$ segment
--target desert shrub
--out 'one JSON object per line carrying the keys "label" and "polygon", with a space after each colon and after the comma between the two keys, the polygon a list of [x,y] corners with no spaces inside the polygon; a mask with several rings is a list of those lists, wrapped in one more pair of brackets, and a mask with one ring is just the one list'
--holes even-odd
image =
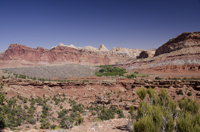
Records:
{"label": "desert shrub", "polygon": [[136,100],[137,99],[133,99],[132,102],[135,102]]}
{"label": "desert shrub", "polygon": [[25,98],[23,99],[23,103],[27,103],[27,100],[29,99]]}
{"label": "desert shrub", "polygon": [[159,77],[155,77],[155,80],[161,80],[163,79]]}
{"label": "desert shrub", "polygon": [[14,107],[16,104],[17,99],[13,98],[11,98],[7,100],[6,101],[9,107]]}
{"label": "desert shrub", "polygon": [[80,114],[79,112],[76,118],[76,125],[79,125],[83,122],[84,118],[82,118]]}
{"label": "desert shrub", "polygon": [[150,87],[147,91],[147,93],[148,93],[150,98],[154,98],[154,97],[156,93],[156,91]]}
{"label": "desert shrub", "polygon": [[100,115],[99,113],[99,118],[102,120],[107,120],[112,119],[116,116],[114,116],[115,113],[110,109],[102,109]]}
{"label": "desert shrub", "polygon": [[28,122],[33,125],[34,124],[36,124],[37,119],[33,118],[31,118],[31,120],[30,118]]}
{"label": "desert shrub", "polygon": [[45,104],[44,104],[42,109],[42,113],[41,117],[44,118],[46,118],[48,115],[49,106]]}
{"label": "desert shrub", "polygon": [[28,106],[26,105],[24,105],[24,109],[28,109]]}
{"label": "desert shrub", "polygon": [[96,112],[92,111],[91,113],[92,115],[96,115]]}
{"label": "desert shrub", "polygon": [[137,71],[133,72],[136,74],[139,74],[139,72]]}
{"label": "desert shrub", "polygon": [[164,89],[163,87],[161,90],[160,96],[161,94],[162,100],[166,101],[167,99],[168,101],[168,94]]}
{"label": "desert shrub", "polygon": [[177,123],[178,125],[179,132],[196,132],[200,131],[200,116],[199,114],[195,116],[194,116],[190,113],[187,112],[183,115],[185,116],[183,116],[179,119]]}
{"label": "desert shrub", "polygon": [[145,88],[141,88],[140,90],[139,87],[136,91],[136,92],[141,100],[144,100],[145,97],[147,92]]}
{"label": "desert shrub", "polygon": [[60,109],[63,109],[63,106],[61,104]]}
{"label": "desert shrub", "polygon": [[191,92],[187,92],[189,93],[186,95],[191,96],[192,96],[192,93]]}
{"label": "desert shrub", "polygon": [[5,117],[6,119],[5,115],[2,114],[0,110],[0,129],[4,129],[6,126],[5,121]]}
{"label": "desert shrub", "polygon": [[177,94],[179,95],[183,95],[183,91],[180,89]]}
{"label": "desert shrub", "polygon": [[71,120],[65,117],[63,117],[60,122],[61,123],[59,123],[61,128],[68,129],[73,127],[73,122],[69,121]]}
{"label": "desert shrub", "polygon": [[43,99],[40,97],[36,98],[35,100],[38,104],[39,105],[43,105]]}
{"label": "desert shrub", "polygon": [[118,118],[124,118],[125,117],[123,111],[120,109],[117,110]]}
{"label": "desert shrub", "polygon": [[4,98],[4,93],[2,92],[0,92],[0,105],[3,105],[4,100],[5,96]]}
{"label": "desert shrub", "polygon": [[[176,103],[169,98],[167,92],[163,89],[161,89],[161,92],[159,96],[155,94],[153,99],[154,103],[147,102],[143,101],[140,102],[140,105],[137,111],[137,114],[134,114],[133,109],[133,107],[130,107],[130,111],[129,112],[132,118],[130,119],[136,119],[133,123],[133,125],[134,131],[139,132],[159,132],[161,131],[172,132],[176,131],[181,132],[195,132],[200,130],[200,120],[199,107],[196,100],[186,99],[178,100],[180,110],[176,110]],[[152,93],[154,93],[149,91],[149,96],[152,97]]]}
{"label": "desert shrub", "polygon": [[62,110],[58,113],[58,118],[61,118],[67,114],[69,110],[64,109]]}
{"label": "desert shrub", "polygon": [[23,97],[21,95],[17,95],[17,97],[18,99],[23,100]]}
{"label": "desert shrub", "polygon": [[142,117],[144,118],[139,118],[137,122],[134,122],[134,128],[135,132],[156,132],[154,128],[154,124],[152,120],[152,119],[147,116]]}
{"label": "desert shrub", "polygon": [[50,125],[50,123],[45,120],[47,119],[42,118],[41,125],[41,129],[49,129]]}
{"label": "desert shrub", "polygon": [[84,107],[83,105],[79,103],[78,105],[73,105],[72,110],[74,112],[79,111],[77,112],[83,113]]}
{"label": "desert shrub", "polygon": [[50,126],[52,130],[56,130],[54,129],[58,126],[54,124]]}
{"label": "desert shrub", "polygon": [[192,101],[191,99],[191,101],[188,99],[184,99],[182,100],[178,100],[179,105],[180,109],[184,110],[193,114],[194,114],[198,113],[199,109],[199,105],[198,105],[196,100]]}
{"label": "desert shrub", "polygon": [[136,78],[136,75],[134,74],[130,74],[126,76],[126,77],[130,79],[131,78]]}

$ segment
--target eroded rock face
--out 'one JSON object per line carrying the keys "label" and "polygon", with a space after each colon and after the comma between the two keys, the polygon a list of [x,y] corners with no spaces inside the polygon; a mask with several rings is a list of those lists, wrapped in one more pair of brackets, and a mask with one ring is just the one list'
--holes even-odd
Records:
{"label": "eroded rock face", "polygon": [[137,56],[138,59],[145,58],[153,57],[154,55],[147,51],[142,51],[138,57]]}
{"label": "eroded rock face", "polygon": [[[2,68],[3,64],[8,63],[10,68],[11,67],[27,65],[29,66],[36,65],[59,64],[73,63],[74,64],[95,65],[115,64],[117,62],[123,62],[128,60],[132,58],[128,55],[124,53],[104,52],[99,52],[91,51],[83,49],[78,49],[62,45],[57,46],[49,50],[39,47],[36,49],[26,46],[19,44],[11,44],[9,47],[2,56],[1,59],[1,63],[3,63],[1,66]],[[105,50],[104,46],[101,47]]]}
{"label": "eroded rock face", "polygon": [[172,39],[171,39],[167,42],[161,46],[156,50],[155,55],[156,56],[161,55],[159,54],[169,53],[173,51],[179,50],[183,48],[196,47],[200,47],[200,32],[187,32],[183,33]]}
{"label": "eroded rock face", "polygon": [[[171,74],[176,73],[191,74],[196,74],[200,73],[200,32],[194,32],[190,33],[184,33],[172,39],[157,49],[154,57],[147,58],[140,60],[131,60],[117,65],[115,66],[126,68],[129,70],[137,71],[141,71],[149,73],[162,73]],[[144,52],[140,54],[142,55],[143,53],[143,57],[145,57],[145,53]]]}

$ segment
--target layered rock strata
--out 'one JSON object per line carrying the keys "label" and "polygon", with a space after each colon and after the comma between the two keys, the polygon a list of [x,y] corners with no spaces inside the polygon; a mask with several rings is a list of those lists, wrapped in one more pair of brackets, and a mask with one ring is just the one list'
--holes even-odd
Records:
{"label": "layered rock strata", "polygon": [[155,73],[156,72],[163,72],[168,73],[181,72],[179,73],[185,72],[200,73],[200,32],[192,32],[190,33],[184,33],[170,40],[157,49],[154,57],[141,60],[138,60],[130,61],[116,65],[116,66],[128,68],[126,69],[130,70],[138,70]]}

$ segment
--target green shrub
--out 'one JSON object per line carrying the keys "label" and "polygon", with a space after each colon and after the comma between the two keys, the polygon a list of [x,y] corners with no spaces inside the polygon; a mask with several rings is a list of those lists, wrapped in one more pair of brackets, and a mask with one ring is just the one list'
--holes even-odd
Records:
{"label": "green shrub", "polygon": [[96,115],[96,112],[92,111],[91,113],[92,115]]}
{"label": "green shrub", "polygon": [[150,98],[154,98],[156,93],[156,91],[150,87],[147,91],[147,93],[148,93]]}
{"label": "green shrub", "polygon": [[186,95],[191,96],[192,96],[192,93],[191,92],[187,92],[189,93]]}
{"label": "green shrub", "polygon": [[116,111],[118,115],[118,118],[124,118],[125,117],[123,111],[120,109],[119,109]]}
{"label": "green shrub", "polygon": [[134,122],[134,128],[135,132],[156,132],[154,128],[154,124],[152,120],[153,119],[147,116],[142,117],[144,118],[139,118],[137,122]]}
{"label": "green shrub", "polygon": [[134,74],[130,74],[126,76],[127,78],[131,79],[132,78],[136,78],[136,75]]}
{"label": "green shrub", "polygon": [[103,65],[99,67],[101,68],[103,69],[101,69],[97,72],[95,72],[95,75],[98,76],[117,76],[118,75],[119,76],[123,76],[124,74],[125,72],[126,74],[126,69],[124,68],[113,67],[110,65]]}
{"label": "green shrub", "polygon": [[43,118],[41,124],[41,129],[49,129],[50,125],[50,123],[46,121],[47,120]]}
{"label": "green shrub", "polygon": [[80,113],[78,113],[76,120],[76,125],[80,125],[83,121],[85,119],[81,117]]}
{"label": "green shrub", "polygon": [[132,102],[135,102],[136,100],[137,99],[133,99]]}
{"label": "green shrub", "polygon": [[4,129],[6,126],[5,121],[5,117],[6,119],[5,115],[2,114],[0,110],[0,129]]}
{"label": "green shrub", "polygon": [[4,98],[4,93],[2,92],[0,92],[0,105],[3,105],[4,100],[5,96]]}
{"label": "green shrub", "polygon": [[155,77],[155,80],[161,80],[163,79],[159,77]]}
{"label": "green shrub", "polygon": [[195,116],[194,117],[191,113],[187,113],[187,112],[183,115],[185,116],[183,116],[179,119],[177,123],[178,125],[179,132],[196,132],[200,131],[200,116],[199,114]]}
{"label": "green shrub", "polygon": [[133,72],[136,74],[139,74],[139,72],[137,71]]}
{"label": "green shrub", "polygon": [[56,130],[54,129],[58,126],[54,124],[50,126],[52,128],[50,129]]}
{"label": "green shrub", "polygon": [[69,110],[64,109],[62,110],[58,113],[58,118],[62,118],[63,117],[67,114]]}
{"label": "green shrub", "polygon": [[24,109],[28,109],[28,106],[26,105],[24,105]]}
{"label": "green shrub", "polygon": [[141,100],[144,100],[145,97],[147,92],[145,88],[141,88],[140,90],[139,87],[136,91],[136,92]]}
{"label": "green shrub", "polygon": [[116,116],[114,116],[115,113],[110,109],[102,109],[100,115],[99,113],[99,118],[102,120],[107,120],[112,119]]}
{"label": "green shrub", "polygon": [[63,109],[63,106],[61,104],[60,109]]}
{"label": "green shrub", "polygon": [[177,94],[179,95],[183,95],[183,91],[180,89]]}
{"label": "green shrub", "polygon": [[61,128],[66,129],[72,128],[73,126],[73,122],[71,122],[69,118],[64,117],[63,116],[60,122],[60,124]]}
{"label": "green shrub", "polygon": [[183,109],[186,111],[191,113],[194,114],[198,113],[199,109],[199,105],[198,105],[196,100],[192,101],[191,99],[191,101],[188,99],[184,99],[182,100],[178,100],[179,105],[180,109],[184,110]]}
{"label": "green shrub", "polygon": [[200,131],[200,121],[199,106],[196,100],[186,99],[178,100],[180,110],[176,110],[176,103],[173,101],[168,97],[168,93],[163,89],[161,89],[161,92],[159,96],[155,94],[151,94],[153,93],[150,89],[148,92],[150,97],[153,97],[150,95],[154,95],[154,103],[151,103],[143,101],[140,102],[140,105],[137,111],[137,114],[134,114],[134,106],[130,107],[130,111],[129,112],[131,116],[131,119],[136,119],[133,123],[133,127],[135,132],[162,132],[160,131],[172,132],[176,131],[181,132],[195,132]]}

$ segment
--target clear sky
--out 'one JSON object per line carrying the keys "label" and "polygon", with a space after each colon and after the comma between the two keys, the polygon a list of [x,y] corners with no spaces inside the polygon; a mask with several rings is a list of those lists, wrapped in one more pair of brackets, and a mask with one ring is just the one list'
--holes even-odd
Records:
{"label": "clear sky", "polygon": [[67,45],[73,44],[77,47],[92,46],[97,48],[103,43],[108,49],[112,49],[114,47],[146,49],[157,48],[172,38],[175,37],[183,32],[187,32],[200,31],[200,0],[0,0],[0,51],[3,51],[8,48],[11,43],[16,43],[21,44],[35,48],[39,46],[49,49],[54,46],[59,45],[59,43],[63,43]]}

